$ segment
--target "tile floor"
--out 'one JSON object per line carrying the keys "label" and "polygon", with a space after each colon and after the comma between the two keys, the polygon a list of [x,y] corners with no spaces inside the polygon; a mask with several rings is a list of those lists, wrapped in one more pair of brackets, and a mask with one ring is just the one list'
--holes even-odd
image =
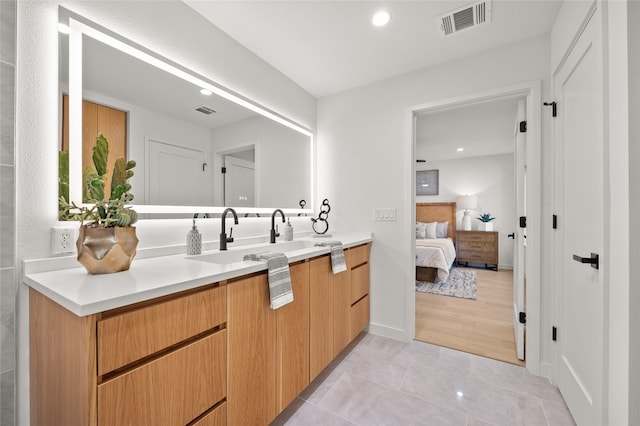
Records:
{"label": "tile floor", "polygon": [[550,426],[575,424],[558,390],[545,379],[531,375],[522,367],[420,342],[405,343],[363,332],[276,420],[271,425],[439,425],[479,426],[484,425],[523,425]]}

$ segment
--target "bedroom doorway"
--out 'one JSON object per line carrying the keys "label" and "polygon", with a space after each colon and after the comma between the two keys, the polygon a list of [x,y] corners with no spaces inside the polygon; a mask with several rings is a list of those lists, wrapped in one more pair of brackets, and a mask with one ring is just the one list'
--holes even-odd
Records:
{"label": "bedroom doorway", "polygon": [[[541,190],[540,185],[540,82],[532,82],[522,85],[415,106],[411,111],[411,131],[413,148],[411,162],[412,175],[411,190],[412,205],[416,205],[415,179],[416,161],[422,159],[417,156],[416,139],[417,116],[421,114],[449,110],[480,104],[487,104],[506,99],[521,99],[527,123],[529,140],[534,142],[527,145],[524,149],[529,159],[528,170],[528,180],[517,180],[522,186],[516,190],[516,168],[515,153],[511,161],[511,190],[521,195],[521,200],[529,205],[540,205]],[[517,333],[516,324],[509,321],[518,317],[516,310],[522,308],[517,303],[519,299],[527,300],[527,329],[526,366],[532,372],[538,372],[540,367],[538,351],[540,343],[540,300],[536,292],[539,288],[540,270],[539,238],[530,237],[540,235],[540,213],[532,210],[527,217],[527,231],[530,236],[528,252],[520,251],[523,263],[517,273],[526,274],[528,287],[521,292],[514,293],[514,271],[498,267],[498,273],[481,269],[474,269],[482,286],[487,289],[486,295],[493,293],[497,295],[507,286],[509,292],[508,297],[500,302],[502,311],[507,313],[507,325],[503,324],[498,328],[503,331],[508,328],[512,341]],[[452,299],[440,304],[453,310],[457,304],[460,311],[449,314],[449,322],[459,329],[463,327],[461,318],[465,315],[475,316],[476,323],[483,314],[471,308],[468,300],[451,297],[440,297],[440,299]],[[413,304],[413,337],[425,340],[424,335],[420,336],[415,325],[425,318],[425,311],[431,311],[430,316],[437,310],[434,306],[422,302],[430,296],[418,298],[414,287],[410,299]],[[486,328],[491,328],[492,314],[499,309],[496,304],[497,296],[492,300],[480,296],[472,303],[489,307]],[[513,222],[508,232],[517,234],[515,201],[513,204]],[[512,269],[516,269],[517,254],[513,253],[511,259]],[[493,342],[496,346],[502,344],[499,338]],[[440,181],[448,178],[441,173]],[[459,211],[458,224],[463,213]],[[517,119],[514,111],[511,120]],[[440,199],[437,201],[457,201]],[[499,242],[505,244],[504,239]],[[438,309],[443,310],[441,305]]]}

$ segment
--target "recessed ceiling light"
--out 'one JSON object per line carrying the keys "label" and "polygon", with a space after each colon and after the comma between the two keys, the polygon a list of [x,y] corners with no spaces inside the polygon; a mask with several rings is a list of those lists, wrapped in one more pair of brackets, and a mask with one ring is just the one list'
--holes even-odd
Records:
{"label": "recessed ceiling light", "polygon": [[390,15],[388,12],[384,11],[380,11],[374,14],[372,21],[373,25],[379,27],[387,25],[390,20]]}
{"label": "recessed ceiling light", "polygon": [[463,152],[464,150],[464,148],[460,147],[462,148],[457,148],[457,152]]}
{"label": "recessed ceiling light", "polygon": [[212,93],[210,90],[206,89],[205,90],[204,88],[200,90],[200,93],[203,95],[209,96],[213,94]]}

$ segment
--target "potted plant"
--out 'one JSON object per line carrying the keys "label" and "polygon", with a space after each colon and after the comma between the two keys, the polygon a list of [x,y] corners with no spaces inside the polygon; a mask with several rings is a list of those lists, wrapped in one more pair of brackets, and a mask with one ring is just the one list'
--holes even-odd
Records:
{"label": "potted plant", "polygon": [[[69,204],[64,195],[64,178],[60,177],[59,215],[61,219],[81,221],[77,243],[78,261],[92,274],[112,273],[128,270],[135,255],[138,241],[134,224],[138,217],[137,212],[128,206],[134,197],[130,192],[131,186],[128,181],[134,174],[135,161],[126,161],[121,157],[116,159],[112,173],[110,191],[105,195],[105,183],[107,175],[108,141],[102,134],[98,134],[93,150],[93,164],[86,168],[83,175],[83,202],[92,206]],[[61,160],[65,160],[65,155],[61,155]]]}
{"label": "potted plant", "polygon": [[497,218],[493,217],[492,217],[490,213],[482,213],[477,219],[481,221],[482,222],[481,227],[482,230],[487,231],[492,231],[493,229],[493,225],[492,221]]}

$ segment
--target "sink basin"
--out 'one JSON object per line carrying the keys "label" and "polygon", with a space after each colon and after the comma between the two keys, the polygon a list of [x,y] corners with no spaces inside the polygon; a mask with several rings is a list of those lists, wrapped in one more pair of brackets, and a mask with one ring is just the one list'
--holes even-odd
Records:
{"label": "sink basin", "polygon": [[187,257],[187,259],[195,260],[223,265],[242,262],[245,255],[250,254],[259,254],[269,252],[280,252],[285,254],[313,247],[315,243],[314,241],[297,240],[288,242],[278,242],[275,244],[262,244],[258,246],[253,246],[244,248],[242,247],[225,251],[216,251],[211,253]]}
{"label": "sink basin", "polygon": [[224,265],[233,263],[242,262],[245,255],[259,252],[255,249],[251,250],[222,251],[217,251],[212,253],[193,256],[186,257],[189,259]]}
{"label": "sink basin", "polygon": [[309,248],[314,246],[316,242],[315,241],[301,240],[294,241],[288,241],[278,242],[275,244],[268,244],[267,251],[277,252],[281,252],[285,253],[298,250]]}

